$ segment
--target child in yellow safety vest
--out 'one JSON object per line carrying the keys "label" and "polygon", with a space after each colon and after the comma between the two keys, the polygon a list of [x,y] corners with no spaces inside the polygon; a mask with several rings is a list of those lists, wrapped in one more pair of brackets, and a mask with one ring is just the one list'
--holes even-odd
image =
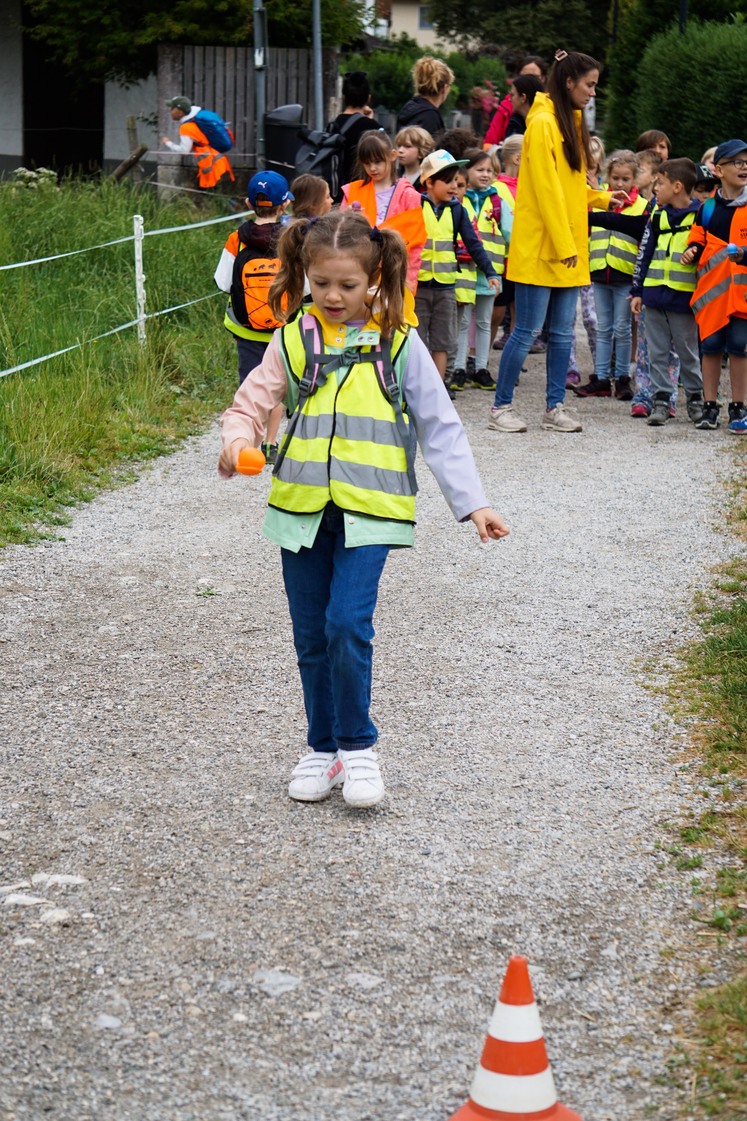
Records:
{"label": "child in yellow safety vest", "polygon": [[[224,327],[234,336],[237,348],[239,385],[260,364],[268,344],[280,324],[268,303],[270,287],[278,270],[277,244],[282,228],[284,212],[294,197],[285,178],[277,172],[263,171],[255,174],[248,183],[246,205],[255,211],[255,218],[244,223],[229,236],[214,274],[216,286],[230,295],[224,317]],[[263,450],[269,462],[274,462],[283,410],[278,408],[268,422],[267,437],[263,444]]]}
{"label": "child in yellow safety vest", "polygon": [[[379,736],[370,716],[373,619],[380,577],[390,548],[412,545],[415,515],[414,437],[457,520],[472,520],[482,541],[504,537],[509,530],[485,499],[463,428],[424,344],[405,322],[406,251],[399,233],[372,227],[362,213],[334,211],[318,219],[293,221],[282,234],[278,248],[282,266],[272,289],[271,304],[286,323],[271,339],[259,369],[243,383],[223,418],[219,472],[224,478],[235,474],[241,450],[259,445],[268,415],[282,402],[292,414],[274,470],[263,534],[279,545],[308,723],[308,752],[295,767],[288,790],[291,798],[309,803],[324,800],[340,784],[347,805],[364,808],[382,801],[384,787],[374,746]],[[308,311],[288,321],[301,306],[307,276],[313,302]]]}
{"label": "child in yellow safety vest", "polygon": [[[489,154],[480,148],[465,151],[468,184],[466,195],[473,223],[481,243],[496,273],[503,274],[507,240],[501,225],[503,202],[498,186],[493,183],[493,170]],[[485,274],[476,270],[473,265],[475,281],[475,298],[466,314],[461,315],[453,385],[458,390],[464,389],[468,376],[466,371],[468,346],[471,323],[475,324],[475,347],[474,370],[469,377],[470,384],[477,388],[495,391],[495,384],[487,368],[491,339],[491,321],[496,293]]]}
{"label": "child in yellow safety vest", "polygon": [[669,347],[674,347],[680,359],[680,376],[686,395],[688,418],[698,427],[712,427],[703,423],[703,388],[696,327],[690,303],[696,282],[695,265],[682,260],[698,207],[690,198],[699,174],[694,163],[686,158],[664,160],[657,172],[656,207],[643,234],[633,274],[631,309],[635,316],[645,307],[645,332],[648,351],[651,383],[654,390],[653,408],[647,422],[651,426],[663,426],[669,421],[672,386],[668,374]]}
{"label": "child in yellow safety vest", "polygon": [[[636,186],[637,160],[634,151],[622,149],[612,153],[607,163],[606,178],[611,191],[624,191],[629,201],[611,212],[590,212],[589,267],[596,314],[596,351],[594,372],[587,384],[573,389],[581,397],[612,397],[612,358],[614,345],[614,396],[628,402],[633,396],[630,374],[632,339],[632,317],[630,307],[630,287],[646,216],[650,209],[648,201],[640,195]],[[624,224],[613,223],[617,214],[629,217],[642,216],[639,236],[627,231]]]}
{"label": "child in yellow safety vest", "polygon": [[[426,155],[421,166],[421,180],[425,189],[422,202],[426,231],[426,240],[422,255],[415,306],[419,333],[429,350],[441,377],[445,378],[448,357],[457,340],[456,327],[457,318],[455,289],[459,278],[460,266],[457,256],[457,244],[459,238],[477,267],[487,277],[487,284],[494,294],[500,290],[500,279],[474,228],[466,211],[456,197],[455,182],[458,168],[466,164],[467,160],[457,160],[443,148]],[[449,397],[455,398],[454,388],[449,386]]]}

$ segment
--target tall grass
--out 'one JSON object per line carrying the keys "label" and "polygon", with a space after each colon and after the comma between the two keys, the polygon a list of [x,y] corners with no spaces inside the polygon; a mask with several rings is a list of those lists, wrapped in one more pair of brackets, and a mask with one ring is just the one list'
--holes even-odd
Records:
{"label": "tall grass", "polygon": [[[90,496],[97,487],[121,477],[125,464],[163,453],[230,401],[235,383],[233,343],[222,325],[224,296],[219,296],[147,323],[147,345],[139,346],[134,327],[0,380],[0,544],[34,540],[64,519],[64,508]],[[6,369],[101,334],[136,317],[132,241],[73,257],[0,273],[0,369]],[[35,191],[0,184],[0,263],[13,263],[95,245],[132,235],[132,214],[142,213],[146,230],[182,225],[226,212],[183,201],[160,203],[152,187],[72,183]],[[215,292],[212,275],[231,225],[226,224],[144,239],[147,311],[164,309]]]}

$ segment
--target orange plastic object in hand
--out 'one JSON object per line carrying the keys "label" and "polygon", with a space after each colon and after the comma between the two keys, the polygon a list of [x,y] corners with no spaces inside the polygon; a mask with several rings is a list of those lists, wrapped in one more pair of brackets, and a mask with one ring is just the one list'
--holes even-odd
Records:
{"label": "orange plastic object in hand", "polygon": [[266,464],[266,460],[265,456],[261,450],[257,448],[243,448],[239,453],[236,468],[237,472],[246,475],[255,475],[261,473]]}

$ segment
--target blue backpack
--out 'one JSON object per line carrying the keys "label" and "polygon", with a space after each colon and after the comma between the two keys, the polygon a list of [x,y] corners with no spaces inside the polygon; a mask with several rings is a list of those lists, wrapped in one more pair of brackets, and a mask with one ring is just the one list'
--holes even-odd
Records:
{"label": "blue backpack", "polygon": [[234,141],[234,136],[227,124],[217,113],[202,108],[193,119],[204,134],[210,146],[219,152],[226,153],[232,149]]}

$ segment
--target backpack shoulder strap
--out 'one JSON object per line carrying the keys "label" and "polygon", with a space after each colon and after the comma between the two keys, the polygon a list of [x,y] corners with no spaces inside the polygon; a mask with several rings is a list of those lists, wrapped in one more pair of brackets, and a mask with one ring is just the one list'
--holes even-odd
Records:
{"label": "backpack shoulder strap", "polygon": [[402,439],[406,455],[407,472],[413,495],[418,489],[415,471],[415,459],[416,439],[413,425],[406,423],[404,416],[406,406],[401,387],[407,356],[409,352],[409,335],[402,332],[395,332],[394,339],[381,339],[379,346],[380,352],[378,356],[371,356],[377,373],[382,391],[394,410],[396,427]]}

